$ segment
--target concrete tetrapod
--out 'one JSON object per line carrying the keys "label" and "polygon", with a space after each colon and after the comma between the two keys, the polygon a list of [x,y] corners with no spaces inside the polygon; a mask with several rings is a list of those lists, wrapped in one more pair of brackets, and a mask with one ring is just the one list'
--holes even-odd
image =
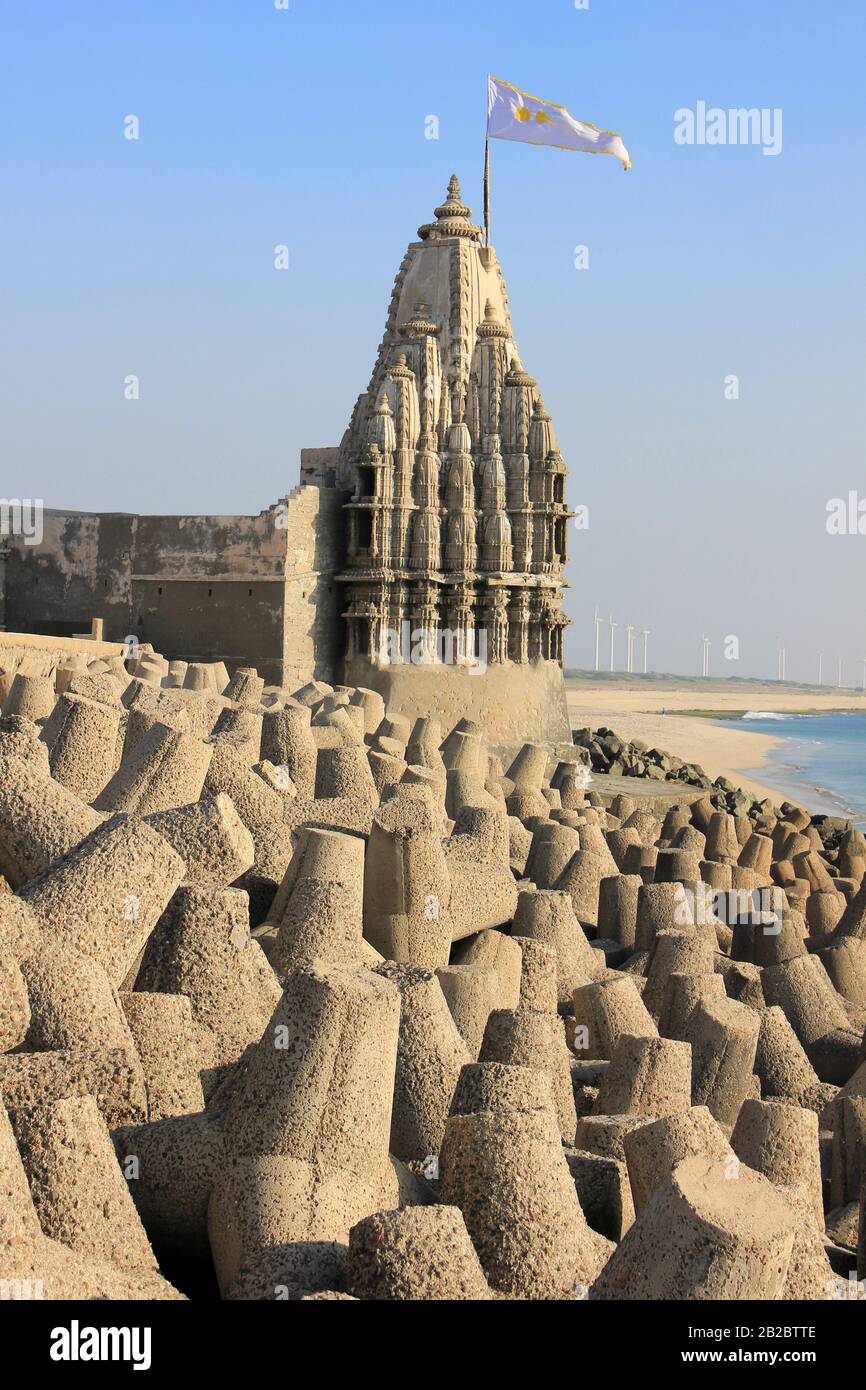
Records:
{"label": "concrete tetrapod", "polygon": [[261,757],[275,765],[285,767],[300,796],[313,798],[315,789],[317,755],[316,744],[310,729],[310,709],[293,701],[281,707],[264,713],[262,729]]}
{"label": "concrete tetrapod", "polygon": [[145,816],[197,801],[201,794],[213,755],[213,746],[187,734],[156,723],[141,740],[132,754],[124,759],[118,770],[94,801],[95,809],[111,813],[127,812]]}
{"label": "concrete tetrapod", "polygon": [[714,946],[706,937],[688,929],[675,931],[667,929],[657,934],[652,945],[646,983],[643,993],[643,1002],[650,1013],[657,1017],[660,1013],[668,980],[674,973],[699,975],[712,974],[714,967]]}
{"label": "concrete tetrapod", "polygon": [[72,792],[52,779],[47,769],[32,761],[0,752],[0,871],[15,890],[44,871],[56,860],[64,857],[99,826],[102,818]]}
{"label": "concrete tetrapod", "polygon": [[199,1112],[205,1107],[199,1069],[200,1063],[198,1041],[189,998],[181,994],[135,992],[121,994],[123,1011],[143,1067],[150,1120],[154,1121],[176,1115]]}
{"label": "concrete tetrapod", "polygon": [[183,1296],[153,1270],[145,1268],[124,1268],[105,1260],[92,1258],[81,1250],[74,1251],[43,1233],[8,1117],[0,1101],[0,1185],[5,1199],[0,1205],[0,1254],[7,1297],[24,1299],[69,1300],[109,1299],[120,1300],[157,1299],[179,1299]]}
{"label": "concrete tetrapod", "polygon": [[749,1095],[760,1027],[760,1013],[731,999],[704,998],[696,1007],[688,1018],[683,1031],[686,1042],[692,1045],[692,1097],[694,1105],[705,1105],[719,1122],[730,1126],[734,1125],[742,1105]]}
{"label": "concrete tetrapod", "polygon": [[523,891],[519,893],[513,925],[514,934],[540,941],[555,950],[557,973],[557,998],[560,1008],[570,1004],[574,990],[592,981],[600,979],[604,973],[604,967],[576,918],[568,894],[561,891],[547,889],[534,892]]}
{"label": "concrete tetrapod", "polygon": [[43,731],[43,738],[48,746],[51,776],[84,802],[92,802],[113,776],[119,762],[118,739],[120,720],[120,706],[111,706],[78,696],[66,694],[60,696],[53,712]]}
{"label": "concrete tetrapod", "polygon": [[461,1068],[470,1061],[469,1053],[449,1011],[436,974],[421,967],[388,961],[376,968],[375,974],[395,985],[400,993],[401,1010],[390,1136],[390,1151],[402,1161],[424,1160],[438,1154],[450,1103]]}
{"label": "concrete tetrapod", "polygon": [[519,1002],[522,966],[522,954],[518,945],[512,938],[497,930],[485,930],[475,936],[456,943],[453,952],[454,963],[491,973],[496,977],[496,1001],[494,1008],[517,1008]]}
{"label": "concrete tetrapod", "polygon": [[339,1278],[350,1228],[369,1214],[398,1205],[398,1184],[388,1151],[400,1013],[400,993],[389,981],[362,968],[318,963],[293,970],[282,998],[254,1052],[225,1118],[225,1142],[232,1163],[219,1174],[209,1202],[208,1228],[216,1271],[224,1297],[275,1297],[279,1287],[309,1291],[331,1286]]}
{"label": "concrete tetrapod", "polygon": [[488,1300],[491,1293],[461,1213],[457,1207],[436,1205],[375,1213],[354,1226],[350,1232],[347,1268],[347,1282],[350,1293],[357,1298],[380,1300],[433,1301],[444,1300]]}
{"label": "concrete tetrapod", "polygon": [[438,968],[436,974],[451,1015],[462,1037],[472,1061],[476,1060],[480,1050],[487,1021],[492,1010],[500,1006],[501,992],[498,976],[492,971],[465,964],[455,964]]}
{"label": "concrete tetrapod", "polygon": [[539,1012],[519,1008],[515,1010],[497,1010],[490,1013],[479,1055],[479,1062],[497,1062],[509,1065],[534,1067],[544,1072],[550,1080],[555,1109],[562,1139],[571,1144],[576,1128],[576,1116],[570,1071],[570,1055],[566,1044],[562,1022],[556,1012]]}
{"label": "concrete tetrapod", "polygon": [[232,884],[251,868],[255,861],[255,847],[251,834],[238,815],[230,798],[222,792],[213,797],[206,797],[199,801],[145,817],[145,822],[163,836],[185,862],[185,882]]}
{"label": "concrete tetrapod", "polygon": [[237,1061],[249,1045],[258,1040],[280,997],[280,986],[259,945],[250,938],[247,894],[239,890],[213,885],[182,885],[149,942],[136,982],[136,990],[189,996],[205,1095],[209,1095],[224,1069]]}
{"label": "concrete tetrapod", "polygon": [[165,840],[150,827],[132,817],[118,816],[103,824],[64,857],[23,887],[20,897],[49,928],[56,941],[63,942],[100,962],[115,988],[121,986],[182,878],[184,863]]}
{"label": "concrete tetrapod", "polygon": [[42,1108],[19,1113],[15,1121],[16,1136],[43,1234],[82,1254],[126,1268],[156,1270],[156,1260],[133,1203],[127,1182],[120,1168],[105,1123],[92,1096],[87,1095],[59,1101]]}
{"label": "concrete tetrapod", "polygon": [[441,840],[429,805],[424,800],[395,798],[376,813],[367,847],[364,870],[364,937],[386,959],[413,963],[434,969],[449,962],[452,934],[450,911],[451,885]]}
{"label": "concrete tetrapod", "polygon": [[602,1079],[594,1109],[596,1116],[634,1113],[656,1118],[684,1112],[691,1107],[692,1053],[689,1044],[657,1037],[621,1034],[614,1045],[611,1061]]}
{"label": "concrete tetrapod", "polygon": [[632,978],[624,976],[616,976],[586,985],[573,992],[575,1030],[574,1051],[582,1060],[597,1059],[611,1060],[618,1038],[625,1033],[634,1036],[657,1037],[658,1033],[655,1023],[646,1008]]}
{"label": "concrete tetrapod", "polygon": [[269,911],[268,924],[277,931],[267,956],[279,976],[284,976],[296,965],[316,958],[349,964],[375,965],[381,957],[363,938],[364,841],[360,837],[308,826],[300,830],[292,859]]}
{"label": "concrete tetrapod", "polygon": [[815,1227],[823,1232],[824,1222],[818,1117],[813,1111],[788,1103],[748,1099],[743,1102],[731,1138],[731,1144],[738,1157],[751,1168],[764,1174],[775,1186],[799,1186],[807,1198]]}
{"label": "concrete tetrapod", "polygon": [[490,1286],[509,1297],[531,1299],[582,1297],[615,1247],[587,1226],[562,1148],[553,1107],[548,1103],[527,1108],[492,1107],[476,1113],[450,1115],[447,1123],[440,1158],[440,1200],[460,1208]]}
{"label": "concrete tetrapod", "polygon": [[623,1146],[633,1197],[635,1212],[640,1215],[656,1191],[668,1181],[675,1167],[686,1158],[693,1157],[729,1161],[729,1174],[739,1174],[739,1162],[727,1138],[706,1107],[699,1106],[680,1113],[631,1127],[623,1136]]}
{"label": "concrete tetrapod", "polygon": [[735,1181],[729,1177],[728,1160],[692,1156],[681,1161],[659,1187],[623,1239],[590,1291],[590,1300],[711,1300],[778,1299],[784,1287],[794,1243],[795,1225],[790,1207],[767,1179],[742,1165]]}

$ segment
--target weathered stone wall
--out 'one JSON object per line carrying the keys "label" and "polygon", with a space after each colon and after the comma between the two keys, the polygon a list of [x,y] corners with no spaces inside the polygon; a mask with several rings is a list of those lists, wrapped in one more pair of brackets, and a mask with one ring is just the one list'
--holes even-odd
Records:
{"label": "weathered stone wall", "polygon": [[132,634],[168,656],[196,660],[224,660],[227,665],[254,664],[270,679],[278,679],[283,661],[283,596],[285,561],[285,508],[278,505],[254,517],[205,517],[143,516],[45,511],[41,544],[31,546],[13,540],[8,567],[6,625],[9,630],[66,636],[88,629],[94,616],[104,620],[107,640],[122,641]]}
{"label": "weathered stone wall", "polygon": [[343,594],[334,577],[344,563],[343,520],[342,506],[348,495],[340,490],[301,485],[286,500],[286,571],[283,644],[284,652],[283,684],[293,689],[313,677],[331,682],[339,681],[345,644],[344,623],[340,616]]}
{"label": "weathered stone wall", "polygon": [[169,658],[225,662],[229,669],[252,664],[270,683],[298,685],[314,676],[336,680],[344,648],[339,592],[333,577],[343,564],[342,533],[344,492],[301,484],[291,495],[256,516],[142,516],[49,510],[44,513],[42,542],[32,546],[10,539],[6,591],[6,627],[11,631],[66,637],[89,629],[92,618],[103,618],[105,640],[120,642],[133,635]]}
{"label": "weathered stone wall", "polygon": [[283,596],[286,540],[285,509],[278,504],[255,517],[138,517],[132,578],[133,626],[130,630],[166,656],[203,661],[223,660],[230,670],[239,665],[254,665],[268,681],[279,681],[283,658]]}
{"label": "weathered stone wall", "polygon": [[450,729],[463,716],[483,725],[485,740],[493,747],[509,750],[527,740],[554,743],[571,741],[562,671],[557,662],[539,661],[523,664],[511,663],[489,664],[482,674],[470,675],[460,666],[399,664],[378,667],[358,658],[345,663],[345,683],[379,690],[387,705],[413,718],[434,713],[441,721],[443,729]]}
{"label": "weathered stone wall", "polygon": [[106,638],[122,641],[131,631],[131,561],[137,517],[123,514],[99,514],[46,510],[43,517],[43,536],[39,545],[30,545],[11,537],[9,541],[6,588],[6,627],[10,630],[66,637],[89,629],[92,617],[104,618]]}

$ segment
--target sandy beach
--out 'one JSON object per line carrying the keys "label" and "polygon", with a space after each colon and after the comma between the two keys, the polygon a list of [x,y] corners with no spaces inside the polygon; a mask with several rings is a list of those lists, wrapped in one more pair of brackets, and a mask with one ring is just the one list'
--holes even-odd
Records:
{"label": "sandy beach", "polygon": [[[743,714],[747,712],[806,713],[844,711],[866,712],[866,696],[849,691],[783,686],[774,683],[645,679],[639,677],[601,678],[575,676],[566,679],[569,712],[572,728],[608,726],[626,740],[638,739],[687,760],[699,763],[712,779],[722,774],[758,797],[767,796],[778,803],[783,793],[750,775],[766,765],[771,750],[778,749],[786,742],[768,731],[767,735],[739,730],[734,722],[694,715],[702,713]],[[815,800],[813,805],[793,788],[785,795],[812,810],[827,809]]]}

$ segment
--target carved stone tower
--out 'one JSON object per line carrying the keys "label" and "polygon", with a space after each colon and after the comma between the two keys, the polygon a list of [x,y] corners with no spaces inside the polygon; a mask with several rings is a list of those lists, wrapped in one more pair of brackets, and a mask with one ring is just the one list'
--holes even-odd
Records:
{"label": "carved stone tower", "polygon": [[569,512],[564,497],[566,469],[536,382],[522,367],[513,335],[504,281],[493,248],[485,247],[453,176],[445,201],[408,249],[396,278],[383,339],[368,390],[360,396],[340,448],[337,483],[347,490],[347,565],[338,580],[345,585],[346,680],[379,689],[399,707],[493,720],[504,744],[512,737],[569,738],[561,674],[563,628],[568,624],[562,606]]}

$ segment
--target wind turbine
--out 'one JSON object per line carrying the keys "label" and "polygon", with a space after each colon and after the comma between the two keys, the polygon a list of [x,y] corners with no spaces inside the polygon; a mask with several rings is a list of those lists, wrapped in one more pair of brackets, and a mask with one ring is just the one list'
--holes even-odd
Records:
{"label": "wind turbine", "polygon": [[626,628],[627,640],[627,672],[632,674],[633,668],[633,650],[634,634],[635,630],[633,625],[628,624]]}
{"label": "wind turbine", "polygon": [[611,615],[609,620],[610,628],[610,672],[614,672],[614,644],[615,632],[618,625]]}
{"label": "wind turbine", "polygon": [[595,633],[595,671],[599,673],[600,667],[600,629],[604,620],[600,618],[598,609],[596,606],[594,615]]}
{"label": "wind turbine", "polygon": [[647,674],[648,668],[648,639],[651,634],[649,629],[644,628],[643,631],[644,644],[643,657],[643,674]]}
{"label": "wind turbine", "polygon": [[702,671],[702,677],[708,677],[709,673],[709,654],[711,642],[707,637],[702,637],[703,648]]}
{"label": "wind turbine", "polygon": [[779,682],[785,681],[786,658],[786,648],[780,643],[777,650],[777,678]]}
{"label": "wind turbine", "polygon": [[838,659],[838,679],[837,683],[839,688],[842,688],[843,676],[843,660],[841,656]]}

